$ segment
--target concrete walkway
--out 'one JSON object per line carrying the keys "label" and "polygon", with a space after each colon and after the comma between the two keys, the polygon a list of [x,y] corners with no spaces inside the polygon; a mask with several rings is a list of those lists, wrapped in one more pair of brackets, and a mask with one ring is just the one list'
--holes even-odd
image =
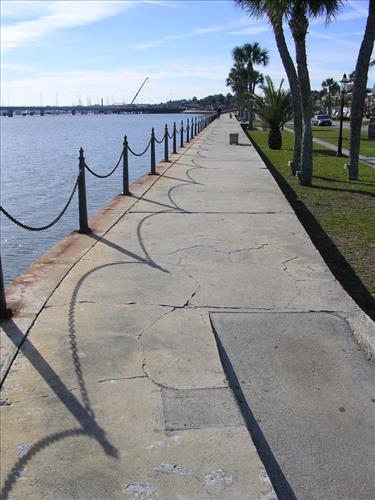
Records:
{"label": "concrete walkway", "polygon": [[[367,491],[374,491],[373,475],[367,475],[372,463],[374,404],[371,398],[373,369],[366,359],[374,355],[375,325],[344,292],[325,265],[270,174],[234,119],[223,116],[158,170],[163,176],[143,178],[132,186],[133,198],[119,197],[89,223],[95,232],[86,236],[75,233],[36,262],[8,291],[9,304],[18,311],[13,319],[3,323],[2,361],[5,380],[2,397],[2,498],[91,499],[214,499],[252,500],[280,498],[367,498]],[[276,406],[265,397],[268,407],[262,408],[245,384],[256,383],[257,396],[279,390],[270,380],[293,384],[290,407]],[[291,416],[294,429],[284,441],[267,434],[271,422],[277,430]],[[331,463],[317,459],[325,445],[323,429],[317,440],[316,425],[326,426],[333,452],[322,453]],[[349,458],[340,471],[341,449],[334,447],[344,434]],[[239,132],[241,144],[229,147],[228,132]],[[294,352],[293,360],[270,356],[280,345],[280,356]],[[329,409],[321,419],[315,410],[328,405]],[[303,464],[293,464],[293,449],[300,447],[297,460]],[[348,387],[340,381],[350,379],[350,373],[355,375]],[[338,389],[341,400],[329,399]],[[311,418],[306,429],[303,422],[308,412]],[[350,483],[349,496],[340,494]],[[319,421],[310,432],[315,415]],[[315,484],[312,495],[305,488]],[[268,338],[262,352],[262,336]]]}

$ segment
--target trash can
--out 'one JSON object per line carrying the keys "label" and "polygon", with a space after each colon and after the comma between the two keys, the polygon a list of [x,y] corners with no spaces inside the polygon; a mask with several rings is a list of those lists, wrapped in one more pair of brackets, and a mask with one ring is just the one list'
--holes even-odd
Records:
{"label": "trash can", "polygon": [[234,144],[238,145],[239,135],[238,133],[230,133],[229,136],[229,143],[230,145]]}

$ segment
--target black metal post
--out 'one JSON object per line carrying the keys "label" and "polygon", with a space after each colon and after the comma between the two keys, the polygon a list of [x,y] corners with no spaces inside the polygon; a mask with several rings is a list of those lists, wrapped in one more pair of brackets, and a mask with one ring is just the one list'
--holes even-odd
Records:
{"label": "black metal post", "polygon": [[86,193],[85,170],[85,160],[82,147],[81,146],[79,156],[79,171],[78,188],[79,210],[79,232],[83,234],[88,234],[92,232],[91,228],[88,225],[87,203],[86,198]]}
{"label": "black metal post", "polygon": [[2,320],[9,319],[12,315],[12,311],[8,308],[7,307],[5,294],[5,290],[3,276],[2,266],[1,259],[1,254],[0,256],[0,319]]}
{"label": "black metal post", "polygon": [[164,138],[164,161],[167,162],[169,161],[168,156],[169,151],[168,150],[168,128],[166,123],[165,127]]}
{"label": "black metal post", "polygon": [[343,117],[344,97],[344,92],[342,89],[341,95],[340,114],[340,126],[339,130],[338,147],[336,155],[337,157],[341,157],[344,156],[342,152],[342,144],[343,136],[342,138],[343,121]]}
{"label": "black metal post", "polygon": [[122,195],[127,196],[131,195],[130,191],[129,190],[129,174],[128,153],[128,142],[126,134],[124,137],[123,146],[123,190]]}
{"label": "black metal post", "polygon": [[174,122],[173,129],[173,154],[176,154],[177,150],[176,139],[176,122]]}
{"label": "black metal post", "polygon": [[197,127],[197,117],[195,117],[195,134],[196,136],[198,132]]}
{"label": "black metal post", "polygon": [[186,139],[187,144],[189,141],[189,134],[190,128],[189,123],[189,119],[187,119],[187,128],[186,133],[187,131]]}
{"label": "black metal post", "polygon": [[151,150],[151,166],[150,175],[158,175],[158,173],[156,171],[155,152],[155,135],[154,128],[152,128],[151,133],[151,146],[150,144]]}
{"label": "black metal post", "polygon": [[180,146],[182,149],[183,145],[183,120],[181,120],[180,138]]}

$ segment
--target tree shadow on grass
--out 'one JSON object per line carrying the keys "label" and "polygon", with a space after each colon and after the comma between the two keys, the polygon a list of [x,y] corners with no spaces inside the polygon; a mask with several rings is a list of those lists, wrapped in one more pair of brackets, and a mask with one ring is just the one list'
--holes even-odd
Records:
{"label": "tree shadow on grass", "polygon": [[346,291],[365,312],[371,319],[375,321],[375,299],[367,289],[348,262],[314,216],[297,196],[292,188],[254,141],[252,141],[255,148],[269,169],[284,194],[291,205],[297,216],[309,235],[313,243],[319,251],[334,276],[341,284]]}
{"label": "tree shadow on grass", "polygon": [[350,189],[346,189],[338,187],[331,187],[327,186],[315,185],[311,184],[310,188],[324,190],[338,192],[342,192],[354,194],[357,194],[365,196],[374,197],[375,199],[375,193],[371,192],[358,190]]}
{"label": "tree shadow on grass", "polygon": [[[327,148],[319,149],[315,149],[314,147],[313,153],[314,155],[322,157],[333,157],[337,158],[337,154],[336,150],[332,149],[325,149]],[[343,157],[347,157],[348,156],[343,153]],[[334,147],[334,145],[332,145],[330,146]]]}
{"label": "tree shadow on grass", "polygon": [[364,186],[375,187],[375,180],[374,182],[364,181],[359,180],[355,181],[343,180],[339,180],[334,178],[321,176],[313,175],[313,178],[329,182],[340,183],[356,186],[361,185],[359,186]]}

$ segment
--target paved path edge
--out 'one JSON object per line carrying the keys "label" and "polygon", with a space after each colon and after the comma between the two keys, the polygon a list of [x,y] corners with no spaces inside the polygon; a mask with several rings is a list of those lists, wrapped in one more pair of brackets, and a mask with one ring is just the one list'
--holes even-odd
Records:
{"label": "paved path edge", "polygon": [[[344,313],[339,313],[338,316],[346,320],[350,328],[353,337],[366,358],[370,363],[375,364],[375,324],[372,320],[359,306],[343,287],[339,281],[335,278],[330,269],[329,271],[335,280],[353,304],[356,312],[355,314],[348,315]],[[261,157],[258,151],[257,147],[247,134],[244,131],[244,136],[252,143],[258,155]],[[300,221],[301,226],[308,236],[313,246],[316,248],[304,226]],[[292,206],[290,204],[288,200],[286,200],[293,210],[294,214],[298,217]],[[282,193],[282,190],[274,177],[274,179]],[[290,129],[283,129],[292,132],[294,132]],[[317,250],[321,256],[318,249]],[[320,257],[324,260],[322,256]]]}

